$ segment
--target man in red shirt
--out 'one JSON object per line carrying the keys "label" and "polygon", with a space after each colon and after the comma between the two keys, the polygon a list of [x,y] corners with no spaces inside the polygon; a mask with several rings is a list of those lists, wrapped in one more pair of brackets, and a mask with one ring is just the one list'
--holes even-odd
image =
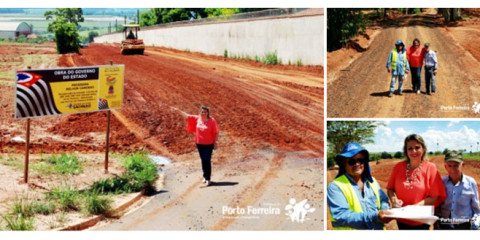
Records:
{"label": "man in red shirt", "polygon": [[425,51],[424,47],[420,45],[420,41],[417,37],[413,41],[412,46],[410,46],[407,50],[407,59],[408,59],[411,70],[412,76],[412,87],[413,91],[420,95],[421,83],[421,70],[423,65],[424,59]]}

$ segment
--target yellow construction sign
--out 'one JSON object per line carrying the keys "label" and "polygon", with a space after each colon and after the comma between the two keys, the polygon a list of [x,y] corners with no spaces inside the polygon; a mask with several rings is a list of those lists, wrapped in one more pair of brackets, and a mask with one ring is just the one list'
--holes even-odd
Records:
{"label": "yellow construction sign", "polygon": [[36,69],[20,70],[16,72],[16,97],[15,118],[26,118],[62,114],[88,112],[121,108],[123,99],[124,71],[124,65],[109,65],[105,66],[98,66],[71,68],[45,69]]}

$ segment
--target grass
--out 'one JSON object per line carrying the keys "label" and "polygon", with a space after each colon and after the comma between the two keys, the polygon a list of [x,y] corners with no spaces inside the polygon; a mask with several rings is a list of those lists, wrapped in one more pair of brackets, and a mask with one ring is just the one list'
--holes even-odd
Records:
{"label": "grass", "polygon": [[54,155],[47,158],[46,162],[42,162],[37,164],[32,164],[31,168],[43,173],[49,173],[70,174],[75,175],[83,172],[83,169],[80,163],[81,161],[74,155],[67,154],[63,154],[59,156]]}
{"label": "grass", "polygon": [[480,160],[480,155],[477,153],[464,153],[462,154],[464,159],[476,160]]}
{"label": "grass", "polygon": [[147,152],[139,152],[129,155],[124,158],[123,165],[126,169],[126,172],[119,176],[112,178],[99,180],[93,184],[89,191],[101,193],[129,193],[139,191],[144,188],[152,188],[154,181],[158,176],[158,172],[155,164],[148,156]]}
{"label": "grass", "polygon": [[274,65],[281,64],[281,62],[277,55],[277,53],[276,51],[272,53],[268,53],[262,58],[262,62],[267,65]]}
{"label": "grass", "polygon": [[68,211],[72,210],[76,211],[80,209],[79,205],[80,205],[81,194],[80,194],[78,190],[70,186],[67,185],[62,187],[58,187],[54,189],[50,192],[46,194],[46,198],[51,201],[54,201],[58,203],[61,210],[64,211]]}
{"label": "grass", "polygon": [[300,59],[296,61],[296,66],[301,67],[299,66],[303,66],[302,60]]}
{"label": "grass", "polygon": [[6,223],[6,227],[8,230],[21,231],[30,231],[34,230],[34,219],[32,218],[28,218],[21,216],[14,216],[6,215],[2,217]]}
{"label": "grass", "polygon": [[[12,167],[16,169],[23,169],[24,165],[24,163],[19,159],[21,158],[11,156],[7,156],[7,158],[3,159],[5,158],[0,157],[0,164],[1,164]],[[5,148],[4,151],[6,151]]]}
{"label": "grass", "polygon": [[85,209],[91,214],[104,214],[109,212],[112,208],[112,202],[113,202],[109,196],[105,196],[99,195],[100,194],[94,192],[90,192],[90,193],[86,195],[85,202]]}
{"label": "grass", "polygon": [[47,215],[51,214],[55,212],[56,206],[53,202],[49,201],[48,202],[44,202],[36,200],[32,201],[27,197],[22,197],[24,198],[19,198],[15,200],[11,207],[11,215],[16,216],[20,216],[28,218],[32,217],[36,214],[40,214]]}
{"label": "grass", "polygon": [[[46,193],[44,200],[30,200],[26,197],[16,199],[12,205],[8,214],[3,216],[7,230],[34,230],[34,216],[40,214],[47,215],[62,212],[56,216],[56,220],[48,220],[44,222],[52,229],[62,226],[62,222],[68,221],[67,216],[65,212],[74,211],[80,211],[91,214],[109,214],[112,209],[112,205],[113,201],[110,194],[128,193],[138,191],[144,188],[152,188],[154,182],[158,176],[157,168],[155,164],[148,156],[148,152],[144,151],[140,151],[124,157],[123,164],[126,170],[122,175],[113,178],[100,180],[96,182],[87,190],[81,191],[67,184],[57,187]],[[63,154],[62,156],[50,156],[41,165],[48,165],[49,171],[61,174],[67,173],[72,174],[76,173],[81,168],[80,162],[76,156]],[[14,160],[0,158],[0,163],[13,164]]]}

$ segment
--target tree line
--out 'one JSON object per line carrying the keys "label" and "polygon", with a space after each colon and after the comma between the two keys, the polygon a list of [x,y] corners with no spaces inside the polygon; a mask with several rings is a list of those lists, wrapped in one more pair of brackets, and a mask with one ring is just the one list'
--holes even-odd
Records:
{"label": "tree line", "polygon": [[[80,46],[80,40],[78,32],[79,24],[80,22],[84,22],[83,12],[82,8],[55,8],[57,9],[45,11],[44,15],[47,20],[53,20],[49,24],[47,30],[53,33],[55,38],[57,48],[57,52],[61,54],[74,52],[78,53]],[[141,26],[148,26],[192,19],[198,19],[210,17],[231,15],[241,13],[265,10],[267,9],[253,8],[153,8],[140,12],[139,22]],[[99,34],[95,32],[89,32],[89,39],[91,40]]]}
{"label": "tree line", "polygon": [[[393,9],[382,8],[372,9],[359,9],[337,8],[327,9],[327,51],[333,51],[346,46],[350,39],[356,36],[363,31],[364,31],[369,21],[366,16],[365,11],[373,11],[377,17],[386,17],[388,11]],[[442,14],[445,23],[453,22],[461,19],[461,8],[440,8],[437,13]],[[397,10],[405,14],[418,14],[422,12],[422,8],[397,8]]]}

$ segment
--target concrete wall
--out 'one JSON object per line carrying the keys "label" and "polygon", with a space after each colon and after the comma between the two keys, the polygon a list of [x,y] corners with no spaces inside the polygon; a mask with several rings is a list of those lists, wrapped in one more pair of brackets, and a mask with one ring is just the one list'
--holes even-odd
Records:
{"label": "concrete wall", "polygon": [[[313,16],[289,17],[266,19],[248,20],[218,23],[209,23],[151,28],[144,28],[139,33],[139,38],[143,39],[146,45],[152,45],[222,56],[227,49],[229,56],[233,55],[254,58],[255,56],[262,57],[266,54],[276,52],[284,65],[290,61],[293,65],[299,60],[304,65],[324,65],[324,15],[315,15]],[[115,33],[96,37],[94,41],[98,43],[120,43],[124,33]]]}

